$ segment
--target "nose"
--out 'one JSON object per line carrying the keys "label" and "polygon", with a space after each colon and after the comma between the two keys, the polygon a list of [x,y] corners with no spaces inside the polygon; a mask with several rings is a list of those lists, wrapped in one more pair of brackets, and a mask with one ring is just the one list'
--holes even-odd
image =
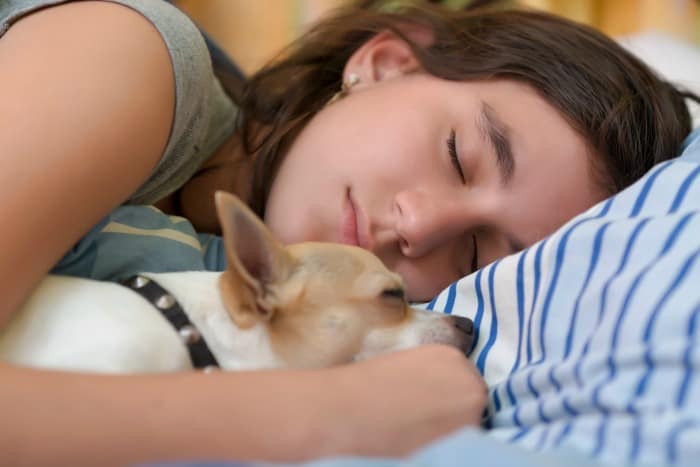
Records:
{"label": "nose", "polygon": [[399,240],[401,251],[404,256],[415,258],[423,255],[443,243],[463,233],[474,226],[468,210],[464,206],[453,200],[454,196],[432,196],[428,193],[417,190],[401,191],[395,195],[394,206],[396,217],[395,227]]}
{"label": "nose", "polygon": [[475,335],[473,322],[470,318],[458,316],[450,316],[449,318],[452,323],[464,336],[464,338],[461,342],[460,347],[464,355],[468,357],[473,345]]}
{"label": "nose", "polygon": [[458,316],[451,316],[455,327],[461,331],[468,335],[472,335],[474,332],[474,328],[473,321],[469,318]]}

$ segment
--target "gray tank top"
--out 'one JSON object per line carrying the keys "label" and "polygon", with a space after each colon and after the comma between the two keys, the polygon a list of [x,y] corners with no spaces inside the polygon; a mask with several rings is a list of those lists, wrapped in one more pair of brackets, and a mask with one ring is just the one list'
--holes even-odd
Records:
{"label": "gray tank top", "polygon": [[[190,19],[176,8],[162,0],[103,0],[124,5],[138,12],[150,21],[161,34],[170,54],[176,86],[176,106],[169,139],[161,159],[149,178],[127,201],[131,204],[150,204],[180,188],[233,132],[237,110],[213,74],[210,56],[202,35]],[[72,0],[0,0],[0,37],[19,19],[40,9],[65,3]]]}

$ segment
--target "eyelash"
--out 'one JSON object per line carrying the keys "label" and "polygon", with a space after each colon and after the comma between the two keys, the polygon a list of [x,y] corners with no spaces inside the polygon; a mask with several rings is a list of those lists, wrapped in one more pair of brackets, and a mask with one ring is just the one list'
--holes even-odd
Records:
{"label": "eyelash", "polygon": [[471,267],[471,272],[475,272],[478,268],[478,246],[477,242],[476,235],[472,234],[472,238],[473,256]]}
{"label": "eyelash", "polygon": [[447,143],[448,151],[452,164],[457,172],[462,182],[462,183],[466,183],[466,180],[463,169],[459,160],[456,149],[456,134],[454,130],[451,130],[450,135],[446,142]]}

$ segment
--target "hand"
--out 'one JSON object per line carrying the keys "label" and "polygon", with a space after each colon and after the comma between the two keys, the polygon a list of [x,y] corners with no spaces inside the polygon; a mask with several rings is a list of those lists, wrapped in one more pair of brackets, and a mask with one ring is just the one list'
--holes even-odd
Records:
{"label": "hand", "polygon": [[325,412],[325,440],[330,454],[350,454],[374,456],[400,456],[408,454],[427,443],[466,425],[478,426],[487,403],[487,386],[472,362],[464,357],[458,349],[441,345],[426,345],[420,347],[329,370],[335,373],[324,390],[330,398],[330,409]]}

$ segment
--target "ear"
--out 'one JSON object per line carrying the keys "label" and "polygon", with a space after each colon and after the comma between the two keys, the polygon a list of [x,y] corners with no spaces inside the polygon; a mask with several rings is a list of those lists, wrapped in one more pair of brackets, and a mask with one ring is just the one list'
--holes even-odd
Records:
{"label": "ear", "polygon": [[[344,76],[354,73],[361,79],[355,88],[359,88],[418,70],[420,66],[411,48],[407,42],[392,31],[384,30],[365,43],[352,54],[346,64]],[[411,26],[400,27],[401,32],[418,45],[427,46],[432,40],[432,33],[426,28],[411,25]]]}
{"label": "ear", "polygon": [[248,325],[260,319],[270,319],[276,310],[278,303],[275,291],[278,285],[284,282],[290,274],[293,267],[293,259],[282,245],[262,222],[245,204],[232,194],[218,191],[215,194],[215,203],[222,231],[227,260],[227,272],[221,277],[227,282],[222,285],[226,305],[235,322],[240,325],[245,321]]}

